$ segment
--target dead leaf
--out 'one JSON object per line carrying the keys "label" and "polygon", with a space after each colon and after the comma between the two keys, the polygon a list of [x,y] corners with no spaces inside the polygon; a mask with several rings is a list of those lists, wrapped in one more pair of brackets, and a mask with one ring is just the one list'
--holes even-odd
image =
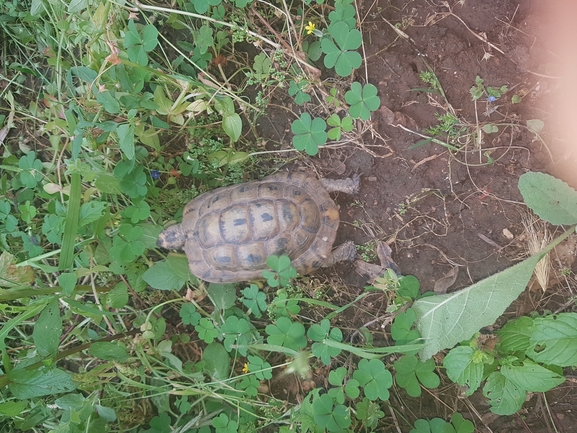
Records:
{"label": "dead leaf", "polygon": [[17,267],[15,261],[15,257],[7,252],[3,252],[0,256],[0,287],[14,287],[31,284],[35,278],[33,269],[29,266],[23,266]]}
{"label": "dead leaf", "polygon": [[355,261],[355,268],[358,273],[369,277],[369,283],[372,284],[375,280],[377,278],[383,275],[387,269],[393,270],[397,275],[401,275],[398,265],[391,259],[392,251],[388,244],[379,240],[377,243],[377,254],[381,263],[380,265],[370,264],[360,260]]}
{"label": "dead leaf", "polygon": [[448,291],[446,290],[453,285],[458,275],[458,268],[459,267],[455,266],[441,278],[436,281],[434,285],[434,292],[437,294],[444,294]]}

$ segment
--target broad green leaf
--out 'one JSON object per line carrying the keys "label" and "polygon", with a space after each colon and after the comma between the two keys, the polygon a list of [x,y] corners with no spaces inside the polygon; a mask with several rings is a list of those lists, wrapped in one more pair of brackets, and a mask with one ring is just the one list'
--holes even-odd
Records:
{"label": "broad green leaf", "polygon": [[235,316],[230,316],[226,318],[225,323],[220,327],[221,335],[224,336],[223,344],[226,350],[230,352],[235,347],[242,356],[246,356],[249,345],[254,341],[254,328],[250,322],[243,318],[239,318]]}
{"label": "broad green leaf", "polygon": [[160,290],[179,290],[183,287],[187,280],[180,275],[176,274],[171,266],[168,262],[168,256],[166,261],[157,262],[151,267],[145,271],[142,277],[152,288]]}
{"label": "broad green leaf", "polygon": [[228,378],[230,367],[230,356],[222,344],[218,343],[211,343],[205,347],[202,356],[202,360],[205,361],[204,371],[211,377],[216,380],[223,380]]}
{"label": "broad green leaf", "polygon": [[198,32],[196,33],[195,42],[201,54],[207,53],[209,47],[214,45],[213,33],[213,29],[206,24],[205,24],[200,27]]}
{"label": "broad green leaf", "polygon": [[68,6],[68,13],[73,13],[78,12],[86,8],[87,6],[87,0],[71,0],[71,1]]}
{"label": "broad green leaf", "polygon": [[256,284],[251,284],[250,286],[242,290],[243,297],[242,302],[256,318],[260,318],[262,316],[261,312],[263,312],[267,309],[266,294],[260,290]]}
{"label": "broad green leaf", "polygon": [[355,7],[351,4],[345,4],[340,2],[336,2],[335,6],[335,10],[330,12],[328,17],[331,23],[335,23],[341,21],[345,22],[350,29],[354,28],[356,24],[356,18],[355,20],[356,11]]}
{"label": "broad green leaf", "polygon": [[134,124],[122,124],[118,126],[117,131],[120,149],[128,160],[133,160],[135,156],[134,130]]}
{"label": "broad green leaf", "polygon": [[125,306],[128,302],[129,298],[128,292],[128,288],[124,282],[118,282],[115,286],[107,295],[106,300],[106,305],[112,308],[121,308]]}
{"label": "broad green leaf", "polygon": [[195,305],[191,303],[189,304],[182,304],[179,314],[183,324],[192,325],[194,326],[198,324],[201,318],[201,314],[196,311]]}
{"label": "broad green leaf", "polygon": [[108,422],[112,422],[116,421],[117,417],[115,412],[114,409],[96,404],[95,408],[99,416],[104,419]]}
{"label": "broad green leaf", "polygon": [[414,429],[410,430],[410,433],[452,433],[453,431],[450,424],[444,420],[440,418],[434,418],[430,420],[422,419],[415,420]]}
{"label": "broad green leaf", "polygon": [[577,192],[564,182],[548,174],[536,172],[530,172],[522,175],[519,180],[518,186],[525,202],[539,217],[553,224],[577,224]]}
{"label": "broad green leaf", "polygon": [[445,357],[443,361],[443,365],[446,369],[447,375],[452,381],[466,388],[466,395],[470,397],[479,387],[483,377],[484,366],[483,362],[477,362],[481,360],[474,356],[476,350],[471,347],[467,346],[459,346],[452,349]]}
{"label": "broad green leaf", "polygon": [[57,353],[62,333],[62,320],[60,314],[58,299],[54,298],[46,307],[42,312],[35,324],[32,336],[39,355],[43,357],[49,356],[54,357]]}
{"label": "broad green leaf", "polygon": [[272,368],[270,364],[261,358],[257,356],[252,355],[248,355],[247,359],[249,362],[248,366],[249,372],[254,373],[258,380],[268,380],[272,378]]}
{"label": "broad green leaf", "polygon": [[32,0],[30,10],[30,15],[33,17],[42,13],[45,11],[44,5],[42,0]]}
{"label": "broad green leaf", "polygon": [[44,369],[36,370],[28,370],[24,369],[18,370],[12,370],[7,376],[11,381],[8,386],[13,395],[20,400],[39,397],[47,395],[52,395],[71,391],[76,389],[77,385],[74,381],[72,375],[56,368],[48,370]]}
{"label": "broad green leaf", "polygon": [[77,277],[76,273],[61,273],[58,277],[58,282],[62,288],[62,292],[67,295],[71,295],[74,291],[77,281]]}
{"label": "broad green leaf", "polygon": [[343,76],[349,76],[354,68],[358,68],[362,62],[362,58],[360,54],[354,50],[358,49],[362,43],[362,34],[356,29],[350,29],[346,22],[339,21],[329,25],[329,32],[333,38],[333,41],[329,38],[323,38],[321,44],[322,51],[325,53],[324,63],[327,68],[334,68],[338,75]]}
{"label": "broad green leaf", "polygon": [[504,377],[513,383],[517,388],[526,390],[530,392],[545,392],[559,385],[565,381],[564,377],[548,369],[530,361],[526,360],[522,365],[503,365],[500,370]]}
{"label": "broad green leaf", "polygon": [[98,75],[98,73],[90,68],[85,66],[76,66],[78,67],[74,67],[70,68],[70,72],[74,75],[86,82],[91,83],[95,81]]}
{"label": "broad green leaf", "polygon": [[144,27],[142,34],[143,45],[143,49],[147,52],[154,50],[158,43],[158,30],[153,24],[149,24]]}
{"label": "broad green leaf", "polygon": [[95,96],[97,100],[108,113],[113,114],[118,114],[120,111],[120,105],[117,99],[112,95],[110,91],[106,91],[100,92]]}
{"label": "broad green leaf", "polygon": [[531,277],[537,263],[543,255],[537,254],[507,269],[481,281],[465,289],[449,294],[432,296],[417,300],[413,305],[417,318],[417,327],[425,341],[425,346],[420,353],[421,359],[427,360],[441,350],[452,347],[461,341],[468,340],[483,327],[491,325],[520,294],[525,288]]}
{"label": "broad green leaf", "polygon": [[123,346],[117,343],[113,342],[96,342],[90,345],[90,354],[95,357],[101,359],[110,361],[123,362],[127,360],[129,356],[127,349]]}
{"label": "broad green leaf", "polygon": [[577,313],[563,313],[544,317],[538,317],[533,320],[533,325],[530,337],[530,348],[527,352],[527,355],[536,362],[564,367],[568,367],[577,365]]}
{"label": "broad green leaf", "polygon": [[120,194],[120,180],[113,175],[105,173],[101,173],[96,177],[95,182],[95,186],[100,192],[110,194]]}
{"label": "broad green leaf", "polygon": [[236,304],[236,287],[232,284],[223,284],[211,283],[208,288],[207,291],[210,298],[215,307],[222,310],[226,310]]}
{"label": "broad green leaf", "polygon": [[500,372],[492,372],[489,376],[485,385],[483,388],[483,393],[485,397],[489,398],[491,405],[491,411],[496,414],[501,415],[512,415],[521,409],[526,397],[526,391],[517,387]]}
{"label": "broad green leaf", "polygon": [[421,390],[420,383],[427,388],[436,388],[440,383],[439,377],[433,372],[436,366],[434,360],[430,359],[422,363],[415,355],[406,354],[398,360],[394,362],[395,372],[395,380],[400,387],[405,388],[408,394],[413,397],[417,397],[421,395]]}
{"label": "broad green leaf", "polygon": [[232,113],[230,114],[223,114],[222,122],[222,126],[224,131],[230,138],[232,142],[236,142],[240,137],[242,130],[242,120],[240,116],[236,113]]}
{"label": "broad green leaf", "polygon": [[10,417],[14,417],[19,415],[27,408],[29,401],[8,401],[4,403],[0,403],[0,415]]}
{"label": "broad green leaf", "polygon": [[508,322],[497,333],[499,340],[499,347],[501,347],[503,351],[510,352],[521,351],[525,352],[530,346],[530,339],[533,332],[533,319],[525,316]]}
{"label": "broad green leaf", "polygon": [[90,202],[82,204],[79,215],[79,226],[83,227],[93,222],[98,220],[102,216],[103,212],[107,207],[109,203],[98,201],[90,201]]}

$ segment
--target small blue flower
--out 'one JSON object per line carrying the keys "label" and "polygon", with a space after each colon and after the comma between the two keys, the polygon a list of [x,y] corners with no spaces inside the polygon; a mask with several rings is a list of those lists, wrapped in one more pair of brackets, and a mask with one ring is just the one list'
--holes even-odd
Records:
{"label": "small blue flower", "polygon": [[493,102],[497,100],[497,97],[490,95],[492,96],[488,96],[487,99],[488,102]]}
{"label": "small blue flower", "polygon": [[153,180],[154,179],[159,179],[160,177],[160,172],[157,170],[152,170],[150,174]]}

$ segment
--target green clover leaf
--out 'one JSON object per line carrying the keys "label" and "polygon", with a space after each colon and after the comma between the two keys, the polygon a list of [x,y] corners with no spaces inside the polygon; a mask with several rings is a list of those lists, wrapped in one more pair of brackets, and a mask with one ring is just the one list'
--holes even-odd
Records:
{"label": "green clover leaf", "polygon": [[158,31],[155,26],[150,24],[143,27],[142,30],[142,36],[138,31],[134,23],[134,20],[130,20],[128,24],[128,32],[126,33],[124,42],[126,47],[129,60],[142,66],[148,66],[148,57],[147,53],[153,50],[158,45]]}
{"label": "green clover leaf", "polygon": [[291,278],[295,278],[297,275],[296,269],[291,264],[290,258],[285,255],[281,255],[280,257],[272,255],[267,260],[267,265],[274,271],[264,270],[262,273],[267,282],[270,287],[283,287],[287,285]]}
{"label": "green clover leaf", "polygon": [[378,398],[384,401],[388,400],[389,396],[389,392],[388,390],[392,385],[392,376],[388,370],[385,367],[384,363],[378,359],[363,359],[358,363],[358,368],[353,374],[353,378],[357,380],[364,389],[365,396],[370,400],[373,401]]}
{"label": "green clover leaf", "polygon": [[317,425],[322,428],[326,428],[330,432],[341,432],[350,426],[351,422],[351,418],[348,409],[342,404],[334,405],[334,399],[326,393],[314,399],[313,404],[314,416],[314,420]]}
{"label": "green clover leaf", "polygon": [[312,119],[309,113],[306,112],[301,114],[300,118],[294,121],[291,126],[291,129],[294,135],[293,140],[294,147],[298,150],[305,150],[306,153],[312,156],[316,155],[318,152],[318,148],[327,142],[326,124],[324,120],[320,118]]}
{"label": "green clover leaf", "polygon": [[394,366],[396,374],[395,379],[399,386],[406,389],[408,394],[413,397],[417,397],[421,395],[421,388],[419,383],[421,383],[427,388],[436,388],[440,383],[440,379],[433,371],[435,368],[435,361],[431,358],[422,363],[415,355],[408,354],[395,361]]}
{"label": "green clover leaf", "polygon": [[321,43],[322,51],[325,53],[324,64],[327,68],[334,68],[337,74],[344,77],[350,76],[353,70],[361,66],[362,62],[362,57],[356,50],[362,45],[362,35],[358,29],[350,29],[347,23],[343,21],[339,21],[330,25],[328,30],[333,39],[324,38]]}
{"label": "green clover leaf", "polygon": [[243,295],[242,302],[250,311],[255,317],[259,318],[262,316],[261,312],[264,312],[267,308],[266,298],[266,294],[260,290],[256,284],[251,284],[250,287],[246,288],[242,290]]}
{"label": "green clover leaf", "polygon": [[305,336],[305,329],[301,322],[293,322],[287,317],[279,317],[275,324],[268,325],[264,330],[268,334],[267,341],[269,344],[280,345],[297,351],[307,346],[307,340]]}
{"label": "green clover leaf", "polygon": [[350,115],[354,118],[360,118],[363,120],[369,120],[371,112],[377,110],[380,105],[380,100],[377,94],[378,92],[376,87],[369,83],[363,86],[358,82],[354,82],[351,86],[351,90],[345,93],[345,101],[350,105]]}
{"label": "green clover leaf", "polygon": [[295,101],[299,106],[307,102],[310,102],[311,98],[309,94],[305,93],[302,89],[309,83],[303,82],[297,83],[292,79],[289,84],[288,95],[294,97]]}

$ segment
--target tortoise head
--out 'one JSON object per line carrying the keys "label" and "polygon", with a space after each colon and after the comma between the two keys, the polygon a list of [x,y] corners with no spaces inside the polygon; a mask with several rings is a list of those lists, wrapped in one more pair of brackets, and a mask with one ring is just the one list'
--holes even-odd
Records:
{"label": "tortoise head", "polygon": [[157,246],[162,248],[174,250],[183,250],[186,239],[185,233],[183,229],[182,224],[177,224],[167,228],[163,231],[160,234],[157,241]]}

